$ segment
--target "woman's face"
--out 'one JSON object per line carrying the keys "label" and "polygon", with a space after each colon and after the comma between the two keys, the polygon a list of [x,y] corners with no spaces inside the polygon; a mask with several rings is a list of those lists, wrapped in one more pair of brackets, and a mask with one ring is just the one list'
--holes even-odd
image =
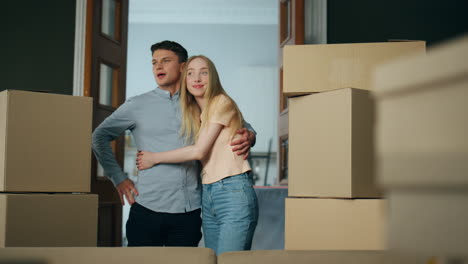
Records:
{"label": "woman's face", "polygon": [[203,97],[207,88],[209,84],[209,76],[208,65],[206,61],[201,58],[195,58],[188,64],[187,71],[186,80],[188,92],[194,96],[195,98],[199,97]]}

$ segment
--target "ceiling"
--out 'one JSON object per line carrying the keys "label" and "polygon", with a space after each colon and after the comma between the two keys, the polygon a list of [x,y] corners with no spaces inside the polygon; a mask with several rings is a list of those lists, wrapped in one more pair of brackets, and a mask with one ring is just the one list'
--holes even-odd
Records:
{"label": "ceiling", "polygon": [[231,24],[274,25],[278,24],[278,0],[175,0],[171,1],[167,0],[130,0],[129,23],[155,23],[159,24],[163,23],[176,24]]}

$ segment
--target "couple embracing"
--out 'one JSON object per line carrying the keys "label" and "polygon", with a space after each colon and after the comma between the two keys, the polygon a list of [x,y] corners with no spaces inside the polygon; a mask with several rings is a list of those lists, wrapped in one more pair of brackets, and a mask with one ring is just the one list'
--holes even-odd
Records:
{"label": "couple embracing", "polygon": [[[223,89],[215,66],[209,58],[201,55],[188,57],[186,49],[176,42],[170,41],[162,41],[151,46],[153,71],[158,87],[151,91],[129,99],[97,127],[93,134],[93,151],[117,190],[124,204],[124,196],[131,205],[130,214],[126,225],[128,246],[197,246],[202,236],[200,228],[202,225],[205,246],[213,249],[218,255],[227,251],[249,250],[258,218],[258,206],[252,180],[249,174],[251,169],[246,159],[251,146],[255,143],[255,134],[249,124],[245,122],[236,104]],[[136,163],[139,170],[139,179],[136,185],[125,175],[115,159],[109,143],[127,130],[131,131],[138,149]]]}

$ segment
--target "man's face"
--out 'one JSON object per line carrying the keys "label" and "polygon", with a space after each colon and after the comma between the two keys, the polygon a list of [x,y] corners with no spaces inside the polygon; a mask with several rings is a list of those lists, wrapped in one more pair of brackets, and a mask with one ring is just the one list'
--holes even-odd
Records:
{"label": "man's face", "polygon": [[180,63],[177,55],[173,51],[161,49],[157,49],[159,50],[154,51],[152,58],[153,72],[154,77],[157,83],[161,88],[170,87],[178,84],[182,71],[184,63]]}

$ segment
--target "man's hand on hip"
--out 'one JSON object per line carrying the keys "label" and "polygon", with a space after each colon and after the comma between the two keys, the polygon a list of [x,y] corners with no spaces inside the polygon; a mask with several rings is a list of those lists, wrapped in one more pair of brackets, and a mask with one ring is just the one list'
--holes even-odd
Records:
{"label": "man's hand on hip", "polygon": [[118,190],[119,195],[122,205],[125,205],[124,195],[127,200],[130,205],[131,205],[136,202],[135,201],[134,197],[139,195],[139,194],[132,180],[128,179],[126,179],[120,183],[116,186],[117,192]]}

